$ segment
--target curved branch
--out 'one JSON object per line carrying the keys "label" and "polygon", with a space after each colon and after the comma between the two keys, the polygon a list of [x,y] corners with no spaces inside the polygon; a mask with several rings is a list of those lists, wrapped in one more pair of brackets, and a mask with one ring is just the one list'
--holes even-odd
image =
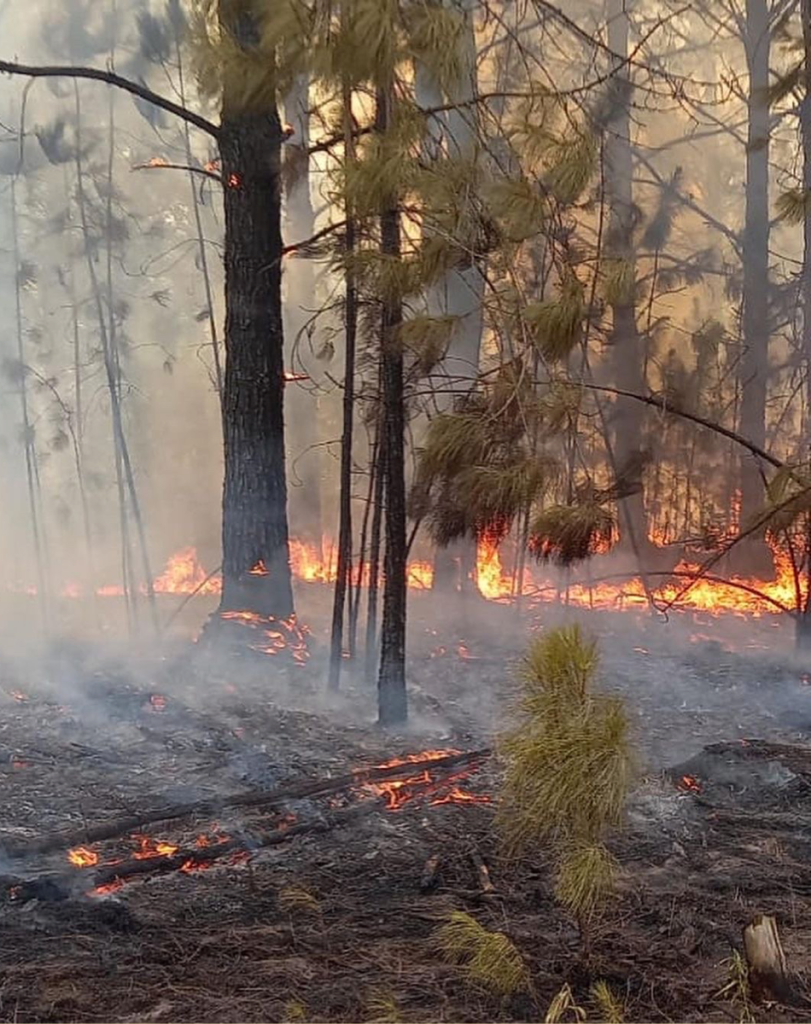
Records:
{"label": "curved branch", "polygon": [[750,451],[754,455],[778,469],[785,467],[783,462],[743,436],[713,421],[670,404],[666,399],[652,395],[643,395],[609,386],[579,381],[570,386],[614,395],[632,399],[678,417],[691,421],[733,441]]}
{"label": "curved branch", "polygon": [[102,82],[127,92],[192,124],[215,138],[219,137],[220,131],[217,125],[203,117],[135,82],[108,70],[86,67],[31,65],[26,65],[0,60],[0,72],[32,78],[47,77],[62,77],[93,80]]}

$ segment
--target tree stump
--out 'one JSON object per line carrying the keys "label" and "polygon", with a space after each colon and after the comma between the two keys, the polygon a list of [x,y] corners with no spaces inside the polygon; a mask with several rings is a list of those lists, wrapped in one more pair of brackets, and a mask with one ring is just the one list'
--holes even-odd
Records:
{"label": "tree stump", "polygon": [[787,974],[787,965],[775,918],[767,915],[758,915],[745,927],[743,935],[745,951],[749,969],[749,985],[752,998],[755,1003],[773,1002],[788,1003],[792,1000],[793,988]]}

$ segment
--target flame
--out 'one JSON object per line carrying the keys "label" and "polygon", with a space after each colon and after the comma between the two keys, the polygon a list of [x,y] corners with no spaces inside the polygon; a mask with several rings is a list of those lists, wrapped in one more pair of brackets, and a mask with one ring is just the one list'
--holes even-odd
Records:
{"label": "flame", "polygon": [[490,803],[490,798],[471,794],[459,787],[457,783],[469,775],[472,769],[466,767],[447,776],[433,777],[430,771],[430,762],[459,752],[454,749],[436,749],[392,759],[374,767],[381,768],[410,764],[424,766],[421,771],[404,779],[365,783],[362,788],[375,796],[385,798],[387,810],[396,811],[415,798],[426,797],[438,794],[429,801],[435,805],[451,803]]}
{"label": "flame", "polygon": [[163,573],[154,582],[155,593],[188,594],[196,592],[204,594],[219,594],[221,590],[221,580],[213,578],[207,581],[207,574],[198,560],[196,549],[192,547],[186,547],[172,556],[169,560]]}
{"label": "flame", "polygon": [[241,177],[235,173],[231,173],[228,177],[227,182],[228,186],[233,189],[241,188],[242,181]]}
{"label": "flame", "polygon": [[11,697],[17,702],[24,703],[29,701],[29,696],[21,691],[17,690],[9,691]]}
{"label": "flame", "polygon": [[683,775],[678,782],[678,788],[686,792],[701,793],[701,786],[698,780],[694,776],[688,775]]}
{"label": "flame", "polygon": [[90,867],[99,864],[99,855],[95,852],[86,847],[78,847],[68,851],[67,857],[70,863],[76,867]]}
{"label": "flame", "polygon": [[148,167],[164,167],[168,166],[168,162],[165,158],[161,157],[152,157],[148,162]]}
{"label": "flame", "polygon": [[138,840],[139,846],[139,850],[133,854],[133,859],[140,860],[151,859],[157,857],[169,857],[173,855],[178,851],[179,847],[171,843],[155,840],[148,836],[135,834],[132,838]]}

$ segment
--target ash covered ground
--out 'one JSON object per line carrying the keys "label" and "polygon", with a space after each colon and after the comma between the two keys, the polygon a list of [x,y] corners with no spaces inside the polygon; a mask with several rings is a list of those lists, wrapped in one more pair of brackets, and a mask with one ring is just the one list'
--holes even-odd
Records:
{"label": "ash covered ground", "polygon": [[[210,868],[147,873],[107,892],[90,893],[93,867],[72,867],[64,850],[0,858],[0,1020],[375,1020],[384,1012],[401,1020],[539,1020],[564,982],[587,1009],[591,984],[606,979],[624,1001],[627,1020],[738,1020],[742,1009],[723,991],[730,952],[740,945],[741,929],[755,912],[777,914],[792,968],[803,978],[811,963],[811,871],[807,870],[811,764],[778,745],[805,745],[811,733],[811,666],[794,656],[791,624],[764,620],[577,612],[601,643],[601,686],[625,696],[643,770],[625,830],[612,841],[624,872],[619,891],[585,961],[572,923],[553,901],[553,881],[544,850],[520,863],[503,860],[493,819],[499,783],[499,761],[491,757],[461,782],[464,792],[491,802],[435,803],[427,796],[334,823],[347,798],[292,800],[271,812],[230,807],[148,826],[90,846],[102,863],[130,857],[145,841],[184,849],[226,837],[243,842],[249,856],[217,859]],[[375,692],[347,666],[340,695],[325,694],[324,635],[314,628],[312,661],[304,668],[281,669],[273,659],[227,659],[189,644],[199,606],[161,647],[55,641],[37,652],[7,634],[0,659],[0,756],[4,795],[0,842],[14,848],[46,833],[90,827],[174,803],[221,800],[227,795],[329,777],[430,749],[470,750],[490,746],[514,713],[516,665],[533,633],[576,613],[551,606],[523,611],[473,600],[451,617],[428,594],[411,600],[410,728],[400,736],[381,734],[374,725]],[[433,931],[454,908],[510,935],[533,972],[535,998],[494,999],[470,986],[455,967],[437,957]],[[251,838],[285,820],[323,821],[325,828],[264,849]],[[314,586],[299,594],[302,620],[327,622],[328,592]],[[811,1015],[797,1007],[755,1008],[758,1020],[798,1020]],[[745,746],[745,760],[703,748],[755,738],[772,745]],[[496,893],[482,893],[470,854],[488,862]],[[427,861],[441,859],[434,889],[420,888]],[[677,781],[686,772],[700,780],[700,792],[685,791]],[[58,892],[40,883],[57,877]]]}

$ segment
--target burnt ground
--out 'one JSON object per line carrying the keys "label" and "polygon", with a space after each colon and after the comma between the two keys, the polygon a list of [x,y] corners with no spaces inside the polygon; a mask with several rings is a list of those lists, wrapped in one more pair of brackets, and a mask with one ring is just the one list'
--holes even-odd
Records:
{"label": "burnt ground", "polygon": [[[393,810],[354,791],[264,808],[228,808],[144,827],[139,833],[184,849],[228,836],[251,855],[222,857],[209,870],[151,872],[109,893],[93,894],[96,867],[72,868],[62,850],[20,858],[0,855],[0,1021],[543,1020],[550,1001],[566,982],[591,1019],[600,1019],[588,998],[592,982],[605,979],[624,1002],[627,1021],[736,1021],[743,1009],[726,993],[727,961],[754,913],[775,913],[800,992],[811,977],[811,751],[811,704],[804,665],[791,656],[790,632],[777,622],[673,620],[668,623],[627,615],[588,615],[602,646],[602,685],[625,695],[644,769],[624,829],[611,843],[623,869],[619,889],[585,956],[573,924],[554,902],[551,872],[543,849],[519,864],[502,859],[492,804],[431,803],[430,794]],[[310,666],[286,670],[275,661],[216,657],[178,638],[160,649],[99,652],[98,643],[59,643],[26,659],[6,637],[0,658],[0,842],[7,851],[51,831],[82,828],[178,802],[218,801],[225,795],[329,777],[431,748],[476,749],[488,745],[508,718],[515,693],[514,666],[531,632],[556,618],[550,609],[518,618],[510,608],[472,606],[451,621],[426,598],[412,602],[411,731],[398,737],[374,729],[374,692],[350,674],[339,697],[326,699],[318,643]],[[451,910],[463,910],[514,939],[531,970],[535,993],[504,1002],[478,990],[438,956],[433,933]],[[497,797],[499,764],[492,758],[460,784],[472,794]],[[144,841],[128,834],[92,845],[102,861],[130,858]],[[261,849],[256,837],[294,820],[320,828]],[[811,1020],[806,1006],[753,1008],[757,1020]],[[482,893],[470,853],[487,861],[496,892]],[[423,893],[420,882],[428,859],[442,857],[436,887]],[[307,597],[312,621],[321,621],[324,596],[314,589]],[[685,791],[678,783],[684,773],[696,779],[701,792]]]}

